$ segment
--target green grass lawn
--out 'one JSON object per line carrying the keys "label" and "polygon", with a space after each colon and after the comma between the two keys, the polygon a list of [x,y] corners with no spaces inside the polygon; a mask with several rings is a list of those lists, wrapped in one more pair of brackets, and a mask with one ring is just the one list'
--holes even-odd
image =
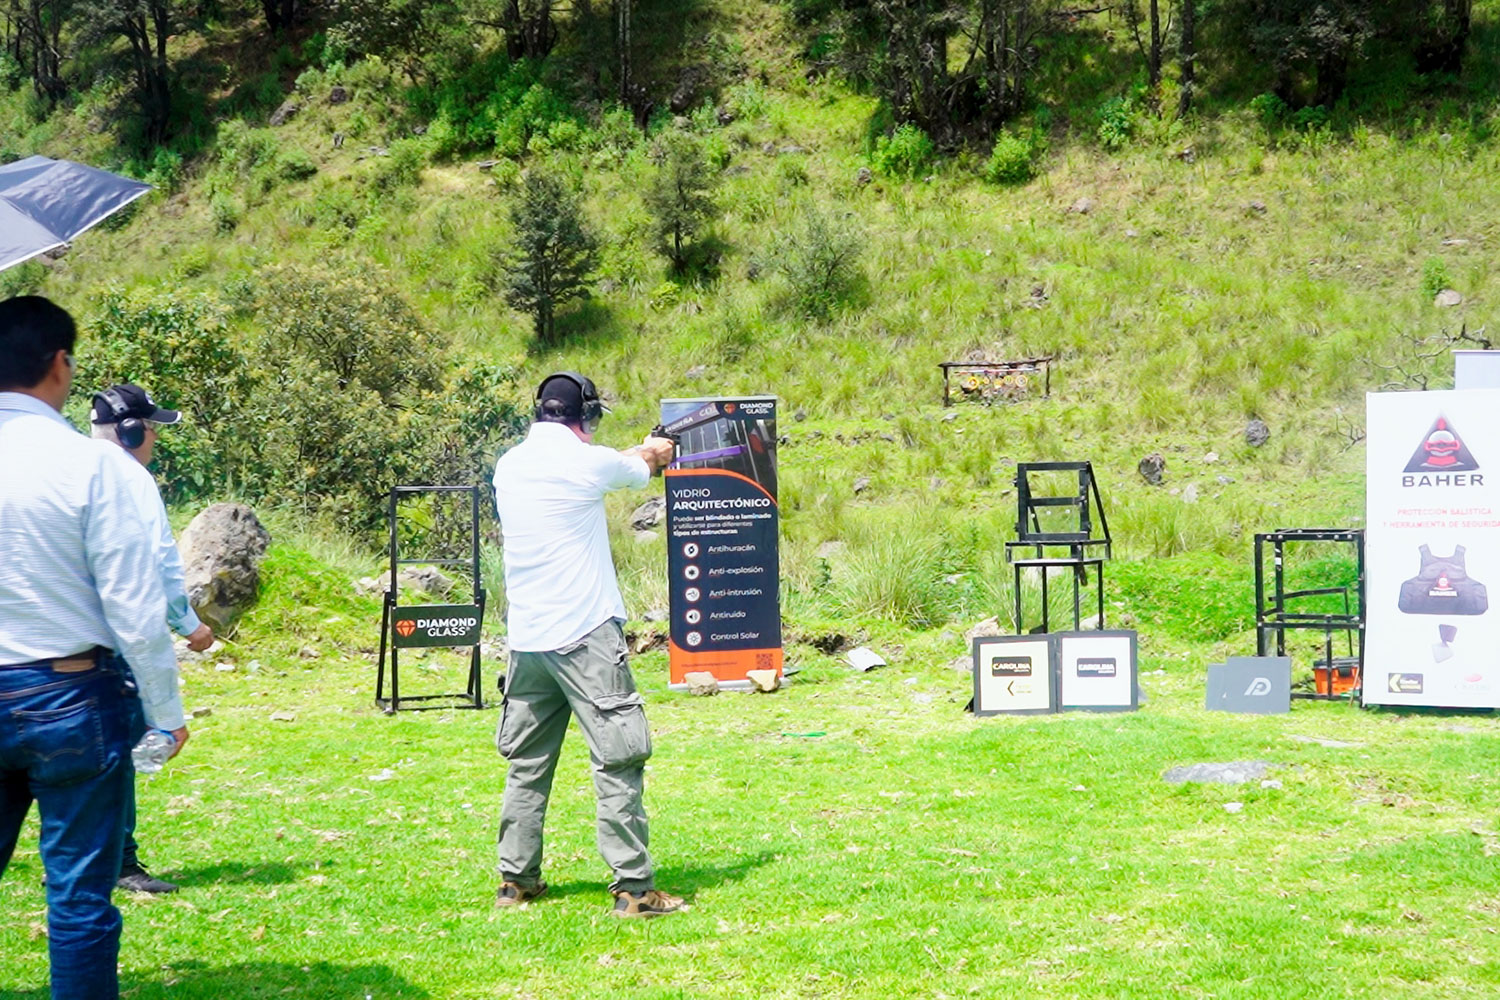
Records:
{"label": "green grass lawn", "polygon": [[[1486,716],[1362,712],[1344,704],[1298,703],[1289,717],[1210,716],[1200,708],[1204,664],[1251,642],[1185,642],[1156,627],[1142,634],[1144,708],[1136,714],[974,719],[963,713],[970,678],[942,665],[962,651],[962,640],[916,632],[876,636],[893,665],[861,676],[803,645],[791,650],[800,671],[782,692],[697,699],[666,691],[664,653],[635,658],[657,745],[647,784],[660,884],[690,897],[692,912],[652,922],[621,923],[608,916],[607,872],[594,851],[592,794],[581,737],[568,743],[549,818],[547,897],[518,912],[494,910],[493,840],[505,770],[492,745],[496,710],[381,714],[371,704],[378,604],[349,590],[347,574],[282,543],[268,561],[263,599],[222,654],[183,666],[188,707],[210,709],[181,758],[141,790],[143,858],[185,888],[172,898],[124,898],[123,990],[128,997],[851,997],[912,996],[1112,997],[1489,997],[1500,991],[1500,824],[1496,824],[1500,723]],[[44,906],[33,823],[0,888],[0,997],[45,997]],[[1281,788],[1166,785],[1159,776],[1174,764],[1252,759],[1274,761]],[[411,662],[402,677],[411,693],[461,688],[459,668]],[[1300,734],[1354,744],[1334,748],[1293,739]]]}

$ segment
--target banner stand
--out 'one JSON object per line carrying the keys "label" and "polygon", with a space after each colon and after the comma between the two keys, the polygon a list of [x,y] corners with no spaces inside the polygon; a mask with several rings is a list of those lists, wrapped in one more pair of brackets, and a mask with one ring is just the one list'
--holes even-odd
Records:
{"label": "banner stand", "polygon": [[[384,594],[375,701],[388,715],[401,710],[428,710],[454,708],[483,709],[480,642],[486,597],[481,578],[479,539],[479,486],[395,486],[389,497],[390,553],[389,587]],[[399,500],[425,494],[468,494],[470,556],[462,558],[402,558],[398,527]],[[459,693],[414,695],[400,695],[399,649],[425,647],[471,648],[466,691]],[[399,567],[411,565],[467,567],[472,575],[472,602],[468,604],[424,605],[401,605],[399,601]],[[390,670],[389,698],[385,696],[387,648]]]}
{"label": "banner stand", "polygon": [[1500,410],[1500,388],[1469,388],[1458,390],[1367,394],[1367,507],[1365,533],[1368,604],[1362,695],[1365,706],[1500,709],[1500,608],[1492,607],[1487,588],[1500,582],[1500,429],[1494,417]]}
{"label": "banner stand", "polygon": [[779,510],[777,501],[776,398],[772,396],[729,396],[661,401],[661,430],[677,444],[673,463],[665,470],[669,592],[670,596],[669,688],[683,690],[689,673],[709,673],[722,689],[754,687],[750,673],[765,670],[781,680],[783,661],[779,596]]}

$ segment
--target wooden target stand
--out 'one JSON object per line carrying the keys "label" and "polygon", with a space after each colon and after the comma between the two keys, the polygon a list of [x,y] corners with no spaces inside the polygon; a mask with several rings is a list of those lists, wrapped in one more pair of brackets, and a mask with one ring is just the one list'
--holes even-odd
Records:
{"label": "wooden target stand", "polygon": [[[426,710],[450,708],[483,709],[480,642],[486,598],[481,579],[479,539],[479,486],[395,486],[389,497],[390,553],[390,586],[384,595],[375,702],[389,715],[401,710]],[[401,500],[424,494],[467,494],[470,502],[470,556],[463,558],[403,558],[398,531]],[[399,657],[402,648],[471,648],[466,691],[442,694],[401,695]],[[471,604],[400,604],[399,567],[416,564],[432,566],[468,566],[473,583]],[[389,693],[387,697],[387,655],[389,650]]]}

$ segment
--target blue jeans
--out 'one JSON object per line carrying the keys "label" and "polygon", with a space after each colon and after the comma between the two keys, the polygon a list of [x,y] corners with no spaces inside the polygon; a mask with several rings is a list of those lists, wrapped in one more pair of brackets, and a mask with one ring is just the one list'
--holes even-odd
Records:
{"label": "blue jeans", "polygon": [[53,1000],[115,1000],[118,995],[117,964],[122,916],[109,899],[119,873],[126,789],[130,780],[127,701],[135,694],[126,689],[123,663],[107,655],[93,668],[77,673],[56,673],[50,665],[0,668],[0,875],[12,857],[21,825],[34,799],[41,818],[40,851],[45,870]]}

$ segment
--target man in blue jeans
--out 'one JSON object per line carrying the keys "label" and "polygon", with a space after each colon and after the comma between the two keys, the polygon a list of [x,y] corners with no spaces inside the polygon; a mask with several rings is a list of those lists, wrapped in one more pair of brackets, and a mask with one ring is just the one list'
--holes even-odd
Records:
{"label": "man in blue jeans", "polygon": [[[132,460],[112,444],[90,440],[74,430],[59,414],[71,387],[76,327],[67,312],[41,297],[26,296],[0,302],[0,524],[0,744],[0,874],[6,868],[33,800],[41,817],[40,852],[45,870],[53,1000],[114,1000],[118,995],[117,969],[121,916],[110,900],[121,860],[126,782],[130,779],[128,721],[136,697],[148,725],[174,733],[177,749],[187,740],[155,544],[127,488],[122,463]],[[130,662],[135,685],[129,685],[124,661]]]}

